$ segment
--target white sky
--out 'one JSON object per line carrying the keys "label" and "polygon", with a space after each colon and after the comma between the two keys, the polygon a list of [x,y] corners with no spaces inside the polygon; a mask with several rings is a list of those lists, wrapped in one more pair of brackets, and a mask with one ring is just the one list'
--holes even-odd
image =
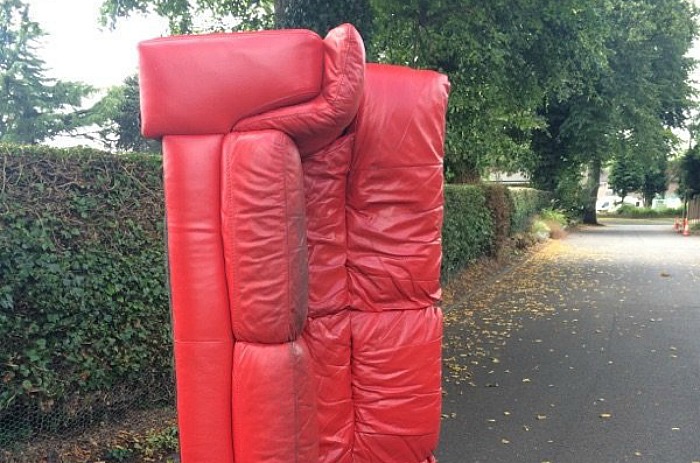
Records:
{"label": "white sky", "polygon": [[49,68],[46,76],[62,80],[82,81],[99,88],[104,88],[119,84],[128,76],[136,72],[138,59],[136,46],[139,41],[163,35],[167,30],[166,22],[156,17],[146,18],[138,15],[120,20],[115,31],[100,28],[98,20],[101,0],[26,0],[29,5],[31,18],[38,22],[47,35],[42,41],[39,52]]}

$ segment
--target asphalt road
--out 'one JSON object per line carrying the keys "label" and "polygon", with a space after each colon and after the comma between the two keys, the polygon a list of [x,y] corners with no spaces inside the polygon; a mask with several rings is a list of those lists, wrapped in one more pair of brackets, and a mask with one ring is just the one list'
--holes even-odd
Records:
{"label": "asphalt road", "polygon": [[700,236],[682,237],[666,225],[639,225],[634,222],[587,228],[549,244],[517,266],[491,279],[467,299],[446,309],[443,423],[438,458],[440,463],[487,463],[512,462],[589,463],[624,462],[683,463],[700,462]]}

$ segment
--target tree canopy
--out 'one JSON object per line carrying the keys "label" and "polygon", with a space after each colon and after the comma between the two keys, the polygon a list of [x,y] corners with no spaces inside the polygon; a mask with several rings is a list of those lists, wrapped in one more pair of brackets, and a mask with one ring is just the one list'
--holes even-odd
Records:
{"label": "tree canopy", "polygon": [[600,170],[614,158],[626,156],[650,167],[648,160],[666,158],[674,145],[669,142],[669,129],[683,126],[694,95],[688,75],[696,63],[686,55],[697,32],[697,10],[689,0],[428,0],[104,0],[103,13],[107,24],[137,12],[153,12],[169,18],[173,32],[194,32],[196,15],[214,19],[209,28],[234,30],[279,27],[307,27],[323,34],[330,28],[346,20],[357,24],[365,38],[371,60],[436,70],[448,74],[452,85],[448,114],[446,169],[449,180],[462,181],[477,178],[492,169],[528,172],[536,185],[556,191],[576,189],[582,174],[588,172],[590,186],[583,193],[587,203],[581,206],[595,221],[595,198]]}
{"label": "tree canopy", "polygon": [[45,77],[45,63],[36,55],[37,41],[44,35],[38,24],[29,18],[29,6],[20,0],[0,0],[0,141],[30,144],[37,143],[56,134],[72,129],[81,123],[77,110],[81,103],[83,97],[91,92],[91,88],[85,84],[58,81]]}
{"label": "tree canopy", "polygon": [[96,127],[95,131],[84,133],[82,136],[102,143],[107,149],[119,151],[130,151],[155,152],[160,151],[160,143],[154,140],[147,139],[142,136],[140,130],[140,100],[138,78],[135,74],[126,78],[122,84],[109,88],[104,97],[86,112],[83,122],[86,126]]}
{"label": "tree canopy", "polygon": [[693,197],[700,196],[700,146],[696,145],[688,151],[681,160],[681,185],[684,192],[688,197]]}

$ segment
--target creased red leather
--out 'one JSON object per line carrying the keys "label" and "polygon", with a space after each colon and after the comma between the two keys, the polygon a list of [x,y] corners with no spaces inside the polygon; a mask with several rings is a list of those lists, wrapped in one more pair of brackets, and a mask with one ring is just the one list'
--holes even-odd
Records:
{"label": "creased red leather", "polygon": [[351,340],[350,311],[345,310],[341,312],[309,319],[303,336],[309,348],[314,379],[316,383],[317,393],[316,399],[319,436],[319,463],[351,463],[354,437],[355,423],[351,384]]}
{"label": "creased red leather", "polygon": [[439,277],[441,245],[444,121],[449,84],[442,74],[384,65],[365,65],[363,42],[352,25],[342,25],[322,39],[307,30],[165,38],[140,45],[143,130],[148,137],[164,137],[164,165],[182,463],[436,463],[433,454],[439,433],[441,314],[435,303],[440,298]]}
{"label": "creased red leather", "polygon": [[164,135],[209,134],[226,134],[242,118],[310,100],[319,95],[321,88],[325,44],[317,34],[307,30],[285,30],[248,33],[176,36],[144,41],[139,44],[142,133],[147,137],[157,138]]}
{"label": "creased red leather", "polygon": [[269,463],[318,462],[318,439],[315,389],[309,356],[304,340],[294,342],[279,344],[264,344],[237,342],[234,350],[233,389],[233,434],[236,463]]}
{"label": "creased red leather", "polygon": [[355,140],[347,187],[347,259],[352,331],[352,384],[355,418],[354,463],[415,463],[429,461],[437,445],[440,425],[442,316],[439,309],[434,307],[440,296],[441,231],[443,208],[443,150],[448,84],[446,77],[437,73],[385,65],[367,65],[365,91],[354,129]]}
{"label": "creased red leather", "polygon": [[353,450],[354,463],[376,462],[389,463],[421,462],[431,456],[437,445],[439,433],[441,410],[441,363],[442,315],[439,309],[431,307],[421,310],[397,310],[381,312],[369,312],[351,311],[352,345],[352,387],[355,412],[355,440]]}
{"label": "creased red leather", "polygon": [[299,154],[292,140],[282,132],[274,131],[230,133],[224,140],[222,159],[222,236],[226,265],[226,275],[232,312],[231,320],[234,336],[239,341],[263,343],[282,343],[295,340],[302,332],[308,309],[308,263],[303,176]]}
{"label": "creased red leather", "polygon": [[440,298],[441,231],[443,208],[443,169],[442,165],[447,97],[449,86],[446,76],[433,72],[386,65],[367,65],[363,102],[356,122],[354,150],[348,182],[347,210],[348,242],[348,265],[351,306],[356,309],[375,311],[405,309],[421,309],[435,304]]}
{"label": "creased red leather", "polygon": [[346,264],[347,248],[345,211],[347,179],[354,137],[345,135],[327,147],[303,159],[304,184],[306,201],[307,233],[309,248],[309,316],[314,317],[332,314],[347,308],[349,302]]}
{"label": "creased red leather", "polygon": [[362,39],[356,29],[351,24],[344,24],[330,31],[324,40],[325,56],[324,61],[322,90],[319,96],[307,103],[278,109],[243,120],[235,126],[234,131],[246,131],[268,129],[276,129],[284,132],[294,139],[302,156],[313,153],[333,142],[354,118],[360,102],[364,80],[364,69],[365,55]]}

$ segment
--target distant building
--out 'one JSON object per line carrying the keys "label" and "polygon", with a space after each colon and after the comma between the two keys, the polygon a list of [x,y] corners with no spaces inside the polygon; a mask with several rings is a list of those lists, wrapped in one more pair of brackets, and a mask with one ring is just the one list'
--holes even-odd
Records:
{"label": "distant building", "polygon": [[513,173],[495,172],[491,172],[488,177],[488,182],[498,183],[510,186],[530,186],[530,179],[526,174],[522,173]]}

